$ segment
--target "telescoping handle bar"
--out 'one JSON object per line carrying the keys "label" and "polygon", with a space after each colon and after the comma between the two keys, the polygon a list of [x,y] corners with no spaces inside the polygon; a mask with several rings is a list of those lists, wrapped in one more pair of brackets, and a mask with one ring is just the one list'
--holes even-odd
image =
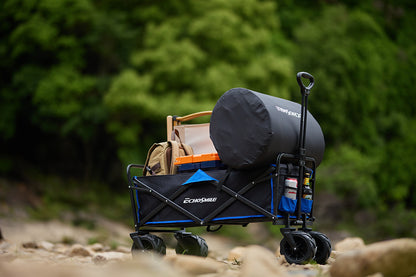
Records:
{"label": "telescoping handle bar", "polygon": [[[308,98],[311,89],[314,85],[314,77],[310,74],[306,72],[297,72],[297,81],[299,85],[301,92],[302,96],[301,115],[300,122],[299,145],[299,177],[298,181],[299,187],[298,185],[299,192],[303,192],[303,182],[304,174],[306,170],[306,151],[305,146],[306,128],[307,120],[308,102]],[[299,204],[298,204],[297,209],[297,218],[299,218],[301,214],[301,208]],[[301,203],[301,194],[303,193],[298,193],[297,198],[298,202]],[[309,80],[309,84],[305,85],[303,82],[302,78]]]}
{"label": "telescoping handle bar", "polygon": [[[302,96],[304,94],[309,95],[310,91],[314,85],[314,77],[310,74],[306,72],[298,72],[297,75],[297,81],[301,89]],[[304,84],[302,80],[302,78],[308,79],[309,80],[309,84],[307,85]]]}
{"label": "telescoping handle bar", "polygon": [[[301,163],[305,158],[305,139],[306,135],[307,113],[308,98],[311,89],[314,85],[314,77],[310,74],[306,72],[298,72],[297,75],[297,81],[301,90],[302,98],[300,125],[299,144],[299,152],[301,160]],[[310,80],[308,85],[304,85],[302,78]]]}

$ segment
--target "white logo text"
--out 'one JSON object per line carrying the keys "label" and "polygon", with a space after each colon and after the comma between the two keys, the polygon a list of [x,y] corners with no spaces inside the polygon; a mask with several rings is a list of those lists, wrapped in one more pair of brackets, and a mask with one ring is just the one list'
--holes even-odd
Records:
{"label": "white logo text", "polygon": [[210,202],[208,203],[213,203],[217,201],[217,197],[207,198],[204,197],[200,198],[193,198],[195,199],[189,198],[185,198],[183,202],[185,204],[203,203]]}
{"label": "white logo text", "polygon": [[301,116],[302,115],[296,112],[290,111],[287,109],[282,108],[278,106],[275,106],[277,110],[290,116],[295,116],[293,117],[300,118]]}

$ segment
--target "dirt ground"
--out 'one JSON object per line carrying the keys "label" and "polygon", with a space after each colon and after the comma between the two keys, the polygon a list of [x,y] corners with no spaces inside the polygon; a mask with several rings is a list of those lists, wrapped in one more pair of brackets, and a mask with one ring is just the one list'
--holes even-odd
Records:
{"label": "dirt ground", "polygon": [[[195,257],[194,261],[190,256],[182,258],[170,246],[169,240],[166,236],[167,252],[165,257],[156,256],[151,254],[141,257],[139,262],[133,259],[130,252],[131,242],[129,235],[133,230],[128,226],[102,218],[95,218],[96,228],[92,230],[73,226],[56,220],[45,222],[33,221],[26,219],[6,218],[2,217],[0,221],[0,226],[4,239],[0,244],[0,276],[18,276],[31,272],[38,272],[44,275],[43,268],[55,268],[58,264],[60,268],[70,268],[62,272],[51,271],[53,275],[63,273],[70,276],[77,275],[90,277],[94,276],[93,272],[100,272],[105,275],[112,271],[114,267],[123,267],[123,273],[127,276],[133,272],[127,270],[134,264],[132,271],[139,271],[142,276],[181,276],[242,276],[241,264],[238,258],[229,258],[232,252],[239,257],[235,249],[245,249],[236,242],[228,238],[212,234],[202,234],[209,247],[209,258]],[[297,266],[286,264],[286,272],[290,272],[290,276],[315,276],[323,270],[316,265]],[[263,254],[254,254],[258,257],[273,252],[262,247],[258,247]],[[251,232],[261,232],[260,228],[254,224],[247,230]],[[164,269],[160,272],[154,271],[155,267]],[[103,272],[104,267],[109,270]],[[147,261],[143,266],[142,261]],[[149,269],[149,263],[153,265]],[[280,263],[285,262],[281,259]]]}
{"label": "dirt ground", "polygon": [[[244,245],[235,240],[215,234],[202,234],[209,247],[208,258],[177,254],[174,248],[174,239],[159,233],[167,244],[166,256],[149,252],[132,254],[130,234],[133,230],[128,226],[99,217],[94,217],[94,230],[74,226],[57,220],[45,222],[3,217],[0,221],[0,229],[4,238],[0,240],[0,277],[17,277],[30,275],[48,277],[96,277],[126,277],[135,276],[146,277],[187,276],[210,277],[245,277],[272,276],[287,277],[292,276],[349,277],[349,271],[354,270],[354,276],[369,276],[373,277],[390,276],[416,276],[416,265],[412,262],[416,255],[416,239],[398,239],[366,245],[361,238],[350,237],[344,232],[327,232],[332,242],[332,253],[324,266],[313,262],[303,265],[289,264],[279,252],[279,240],[268,244],[268,248],[261,245]],[[260,225],[250,224],[246,231],[261,236],[264,231]]]}

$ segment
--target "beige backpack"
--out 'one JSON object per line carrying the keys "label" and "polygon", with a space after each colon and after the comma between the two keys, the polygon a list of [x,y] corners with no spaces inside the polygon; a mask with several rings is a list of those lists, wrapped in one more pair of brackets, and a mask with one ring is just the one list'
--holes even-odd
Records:
{"label": "beige backpack", "polygon": [[176,158],[182,156],[193,155],[193,150],[189,145],[183,144],[176,141],[166,141],[168,142],[155,143],[152,145],[148,152],[143,173],[144,176],[159,175],[176,174],[176,168],[174,165]]}

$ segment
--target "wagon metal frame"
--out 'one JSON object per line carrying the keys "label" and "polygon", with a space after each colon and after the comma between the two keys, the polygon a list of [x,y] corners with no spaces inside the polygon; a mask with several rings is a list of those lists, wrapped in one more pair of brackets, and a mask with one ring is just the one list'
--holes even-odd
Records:
{"label": "wagon metal frame", "polygon": [[[127,174],[135,231],[130,234],[133,241],[132,251],[151,250],[164,254],[166,249],[162,239],[151,233],[173,233],[178,242],[176,249],[178,253],[206,256],[209,251],[205,241],[200,237],[185,231],[189,227],[206,226],[208,231],[216,231],[223,225],[246,225],[253,222],[271,222],[275,225],[285,225],[280,230],[283,236],[281,243],[281,252],[289,263],[304,263],[314,259],[319,263],[325,263],[331,253],[331,244],[329,240],[324,234],[314,231],[310,228],[315,220],[313,213],[313,201],[307,213],[302,209],[303,202],[302,197],[304,172],[309,171],[313,172],[310,179],[310,187],[312,191],[312,199],[314,199],[315,187],[316,163],[314,159],[306,156],[305,141],[307,106],[307,102],[310,91],[314,84],[314,78],[308,73],[300,71],[297,75],[297,80],[301,89],[302,101],[299,146],[299,153],[295,154],[283,153],[277,153],[276,163],[265,168],[256,176],[248,180],[244,185],[233,188],[227,183],[229,176],[235,173],[230,169],[225,169],[210,171],[213,175],[221,177],[214,182],[204,180],[204,186],[208,185],[220,195],[227,195],[227,198],[206,215],[202,216],[178,203],[178,199],[195,187],[194,183],[179,186],[173,191],[167,194],[148,182],[153,176],[141,177],[132,175],[132,169],[142,169],[144,165],[130,164],[127,168]],[[281,200],[284,179],[289,173],[289,165],[294,166],[298,183],[296,208],[292,213],[279,211],[278,204]],[[267,209],[258,204],[247,195],[254,188],[263,184],[270,181],[272,193],[277,195],[271,201],[271,209]],[[181,117],[167,116],[167,132],[168,140],[172,139],[173,130],[183,122],[200,116],[209,115],[209,111]],[[221,214],[231,209],[236,203],[240,203],[259,214],[254,215],[229,217],[221,217]],[[139,198],[142,194],[158,200],[158,204],[140,218],[140,209]],[[163,221],[151,221],[168,208],[186,219],[181,220]],[[195,173],[177,173],[175,176],[182,181],[191,177]],[[301,78],[309,79],[309,84],[305,86]],[[298,225],[298,230],[293,227]],[[169,175],[167,179],[173,176]],[[278,192],[280,188],[280,196]]]}

